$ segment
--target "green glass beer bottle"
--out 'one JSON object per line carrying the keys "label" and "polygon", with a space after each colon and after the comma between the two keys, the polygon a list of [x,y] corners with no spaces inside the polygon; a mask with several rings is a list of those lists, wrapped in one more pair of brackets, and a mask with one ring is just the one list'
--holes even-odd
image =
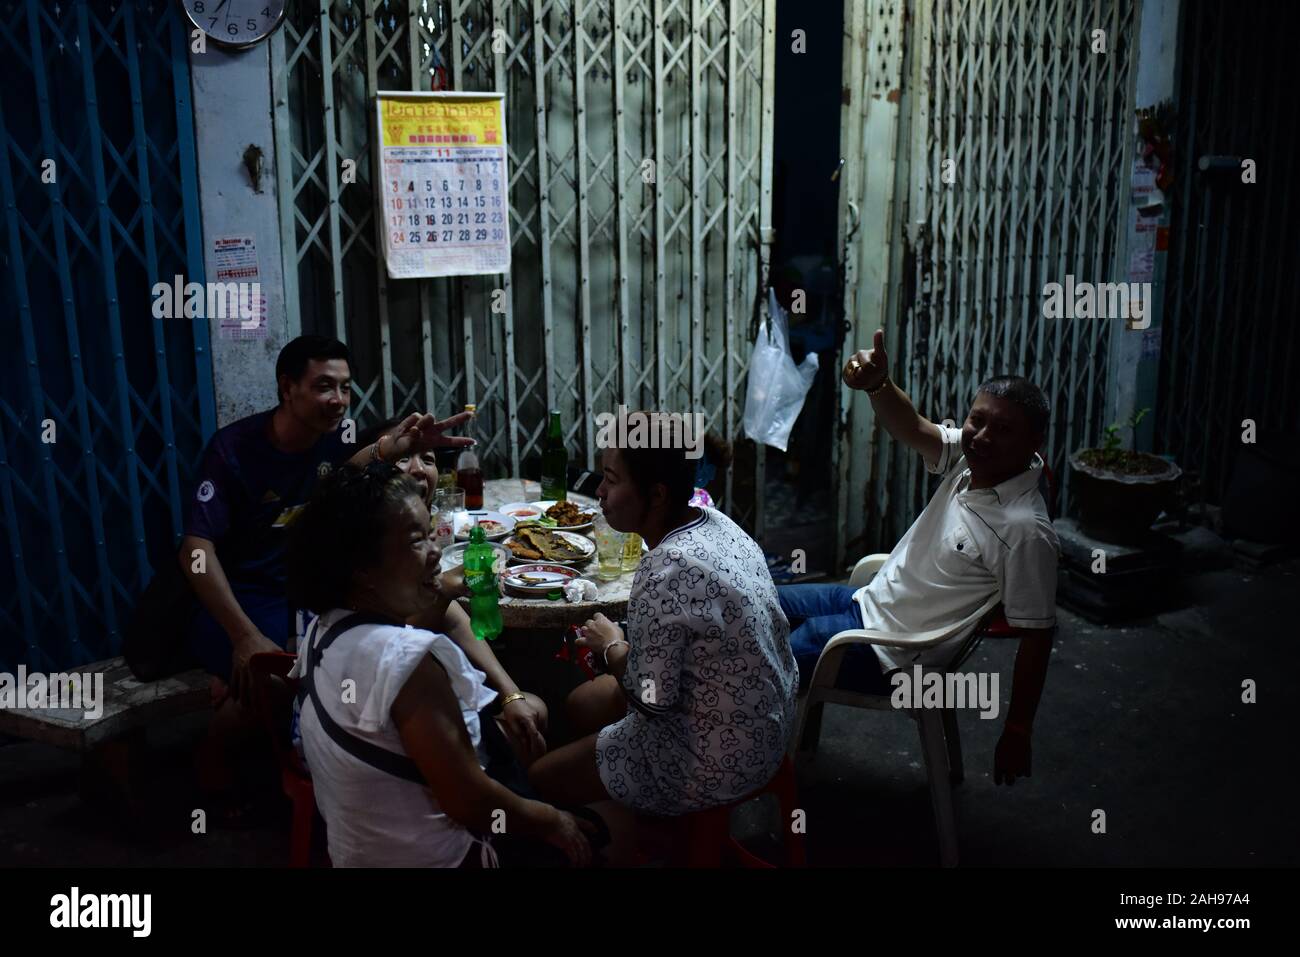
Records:
{"label": "green glass beer bottle", "polygon": [[541,492],[543,500],[564,501],[567,495],[567,477],[568,455],[563,436],[560,410],[551,410],[547,438],[543,448],[541,475]]}

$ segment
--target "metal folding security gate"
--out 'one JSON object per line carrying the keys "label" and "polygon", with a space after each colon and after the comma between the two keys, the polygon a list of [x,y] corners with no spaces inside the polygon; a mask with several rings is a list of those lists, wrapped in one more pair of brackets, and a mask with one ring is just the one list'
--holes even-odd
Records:
{"label": "metal folding security gate", "polygon": [[[427,408],[445,414],[472,400],[480,410],[476,430],[492,472],[519,474],[523,461],[539,451],[548,407],[561,409],[574,458],[595,466],[595,415],[623,405],[669,411],[704,411],[709,428],[729,440],[738,437],[755,302],[766,271],[770,192],[774,0],[326,0],[296,5],[272,52],[277,118],[277,154],[288,309],[305,330],[336,335],[355,350],[353,415],[361,422]],[[371,160],[372,104],[375,91],[438,88],[506,93],[513,267],[509,275],[389,282],[377,246]],[[751,491],[731,501],[731,514],[747,524],[756,520]],[[345,159],[355,160],[356,183],[343,183],[340,174]]]}
{"label": "metal folding security gate", "polygon": [[0,198],[3,202],[0,285],[7,348],[0,350],[0,514],[6,541],[0,563],[0,671],[20,662],[43,668],[66,667],[116,653],[125,615],[151,573],[150,559],[172,547],[181,530],[181,493],[215,419],[206,322],[152,318],[153,283],[176,274],[203,281],[186,40],[177,5],[156,0],[117,2],[6,0],[0,3]]}
{"label": "metal folding security gate", "polygon": [[[1300,243],[1296,231],[1294,168],[1300,114],[1292,88],[1276,81],[1277,72],[1292,54],[1297,19],[1294,4],[1257,1],[1245,4],[1185,4],[1174,141],[1176,169],[1171,195],[1168,289],[1163,319],[1157,434],[1179,463],[1198,477],[1204,500],[1222,502],[1243,437],[1243,420],[1253,420],[1260,432],[1293,432],[1300,396],[1295,370],[1300,362],[1300,342],[1293,307],[1300,293]],[[1229,156],[1234,161],[1221,172],[1201,172],[1198,161],[1204,156]],[[1242,183],[1244,158],[1255,161],[1255,183]]]}
{"label": "metal folding security gate", "polygon": [[[982,379],[1005,372],[1025,375],[1043,387],[1053,412],[1044,454],[1062,486],[1068,482],[1066,459],[1075,448],[1097,441],[1104,423],[1108,345],[1114,321],[1043,319],[1043,285],[1072,275],[1094,281],[1111,280],[1127,195],[1135,0],[1091,4],[1077,0],[878,0],[865,5],[850,0],[846,7],[844,154],[848,160],[842,200],[846,279],[845,304],[851,326],[844,357],[869,345],[875,328],[884,327],[894,377],[924,415],[960,424]],[[923,506],[931,486],[917,457],[888,438],[875,422],[866,399],[858,393],[844,399],[838,460],[839,490],[838,554],[844,560],[892,547]],[[1106,53],[1092,52],[1093,30],[1105,30]]]}

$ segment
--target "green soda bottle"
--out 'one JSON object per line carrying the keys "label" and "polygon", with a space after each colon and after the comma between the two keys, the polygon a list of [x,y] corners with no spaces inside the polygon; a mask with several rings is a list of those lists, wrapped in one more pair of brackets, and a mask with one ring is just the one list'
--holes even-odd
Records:
{"label": "green soda bottle", "polygon": [[476,523],[470,531],[469,543],[464,553],[464,579],[471,593],[470,600],[471,629],[479,640],[491,640],[496,638],[504,628],[499,607],[499,592],[494,566],[496,555],[495,550],[488,544],[482,527]]}

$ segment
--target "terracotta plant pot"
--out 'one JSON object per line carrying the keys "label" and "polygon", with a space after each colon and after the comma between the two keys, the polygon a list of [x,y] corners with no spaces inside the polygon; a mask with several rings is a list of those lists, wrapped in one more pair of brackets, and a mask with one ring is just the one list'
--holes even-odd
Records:
{"label": "terracotta plant pot", "polygon": [[1084,453],[1096,450],[1080,449],[1071,458],[1071,485],[1084,533],[1099,540],[1123,544],[1135,544],[1142,540],[1159,514],[1171,502],[1176,484],[1182,473],[1180,466],[1153,455],[1138,453],[1141,457],[1160,469],[1149,474],[1130,474],[1089,464],[1081,459]]}

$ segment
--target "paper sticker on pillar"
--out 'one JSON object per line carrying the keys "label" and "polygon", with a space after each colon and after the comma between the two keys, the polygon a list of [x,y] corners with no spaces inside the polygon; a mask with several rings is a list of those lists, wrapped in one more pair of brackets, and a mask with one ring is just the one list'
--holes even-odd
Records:
{"label": "paper sticker on pillar", "polygon": [[1065,283],[1049,282],[1043,286],[1044,300],[1042,314],[1047,319],[1090,319],[1094,318],[1111,319],[1121,318],[1129,321],[1129,329],[1146,329],[1150,326],[1151,283],[1106,283],[1076,282],[1072,274],[1067,274]]}
{"label": "paper sticker on pillar", "polygon": [[1142,340],[1141,355],[1141,360],[1158,360],[1161,352],[1161,330],[1157,328],[1149,328],[1144,331]]}
{"label": "paper sticker on pillar", "polygon": [[1156,186],[1157,170],[1147,165],[1143,157],[1137,156],[1134,160],[1131,176],[1131,206],[1149,215],[1157,214],[1164,204],[1163,192]]}
{"label": "paper sticker on pillar", "polygon": [[1139,283],[1150,282],[1154,279],[1155,261],[1155,254],[1157,250],[1158,220],[1134,213],[1130,218],[1129,248],[1127,276],[1130,283]]}
{"label": "paper sticker on pillar", "polygon": [[242,314],[238,317],[227,317],[220,322],[219,334],[221,338],[238,340],[263,339],[267,338],[267,299],[258,292],[254,292],[249,301],[249,310],[247,314]]}
{"label": "paper sticker on pillar", "polygon": [[[217,281],[228,283],[232,281],[252,283],[260,279],[260,263],[254,238],[249,235],[218,237],[213,241],[211,264]],[[240,312],[237,323],[232,316],[220,323],[219,334],[221,338],[242,340],[267,338],[267,305],[258,285],[252,291],[247,312]]]}

